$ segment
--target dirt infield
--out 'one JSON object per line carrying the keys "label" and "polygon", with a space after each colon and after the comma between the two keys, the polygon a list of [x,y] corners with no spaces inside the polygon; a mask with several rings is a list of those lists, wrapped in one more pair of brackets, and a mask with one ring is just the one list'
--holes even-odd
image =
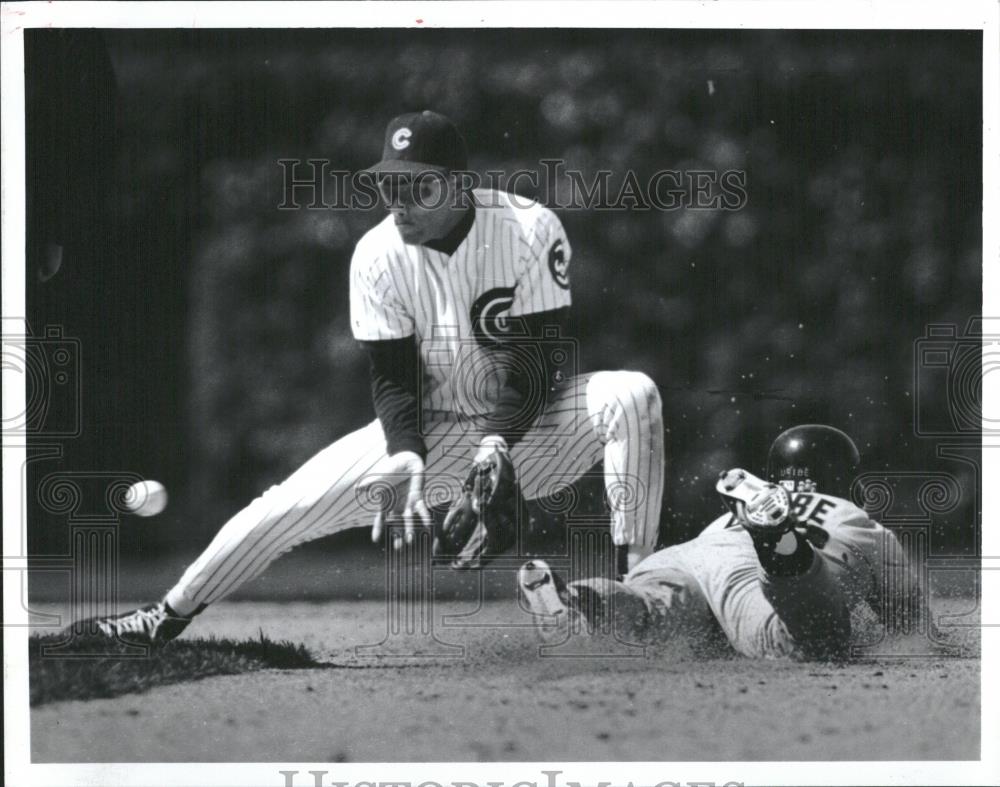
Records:
{"label": "dirt infield", "polygon": [[682,648],[606,653],[612,646],[591,644],[588,655],[565,655],[566,650],[543,653],[513,602],[489,601],[479,608],[458,602],[435,606],[435,612],[466,617],[434,618],[439,640],[459,646],[448,650],[425,636],[392,637],[381,649],[401,653],[437,647],[443,652],[411,658],[377,656],[356,646],[382,642],[387,630],[384,604],[370,601],[321,603],[231,602],[215,606],[185,632],[184,638],[266,636],[304,643],[324,664],[323,669],[275,670],[198,680],[113,699],[52,703],[32,710],[32,759],[37,762],[162,761],[490,761],[978,759],[980,699],[978,658],[870,658],[845,666],[724,658],[696,659]]}

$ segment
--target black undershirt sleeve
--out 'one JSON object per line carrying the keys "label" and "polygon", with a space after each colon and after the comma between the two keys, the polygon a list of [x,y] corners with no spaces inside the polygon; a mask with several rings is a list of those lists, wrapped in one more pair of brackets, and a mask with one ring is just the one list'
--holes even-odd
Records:
{"label": "black undershirt sleeve", "polygon": [[487,351],[496,354],[497,361],[506,370],[505,383],[498,392],[496,407],[492,414],[483,419],[485,431],[502,436],[511,448],[524,437],[549,401],[551,394],[574,372],[567,369],[567,364],[572,360],[573,354],[566,352],[566,326],[569,309],[564,308],[512,318],[521,321],[518,327],[520,335],[511,349],[502,344],[490,346]]}
{"label": "black undershirt sleeve", "polygon": [[420,367],[416,338],[412,336],[402,339],[359,342],[367,351],[370,361],[372,398],[375,411],[385,434],[387,445],[387,452],[390,456],[403,451],[411,451],[426,459],[426,447],[420,432],[417,392]]}

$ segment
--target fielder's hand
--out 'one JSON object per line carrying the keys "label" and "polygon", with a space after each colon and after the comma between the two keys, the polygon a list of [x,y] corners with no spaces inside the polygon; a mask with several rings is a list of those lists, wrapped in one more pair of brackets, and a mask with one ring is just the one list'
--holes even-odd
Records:
{"label": "fielder's hand", "polygon": [[[374,494],[379,500],[382,507],[375,516],[372,531],[372,542],[378,542],[386,525],[396,524],[401,521],[404,527],[405,541],[409,545],[413,540],[415,516],[419,521],[419,525],[430,530],[432,522],[431,517],[423,498],[424,480],[424,460],[414,452],[404,451],[385,458],[366,475],[358,485],[359,490]],[[404,539],[397,534],[393,537],[393,547],[400,550]]]}
{"label": "fielder's hand", "polygon": [[462,488],[461,496],[452,504],[445,518],[439,538],[435,540],[434,555],[451,557],[451,567],[457,569],[478,568],[516,542],[518,520],[523,516],[524,502],[517,485],[514,468],[503,439],[493,436],[484,439]]}

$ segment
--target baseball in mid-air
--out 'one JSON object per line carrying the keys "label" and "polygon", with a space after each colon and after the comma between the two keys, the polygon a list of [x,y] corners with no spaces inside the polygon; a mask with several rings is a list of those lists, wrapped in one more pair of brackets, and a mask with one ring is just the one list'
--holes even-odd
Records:
{"label": "baseball in mid-air", "polygon": [[159,482],[151,480],[137,482],[130,486],[125,495],[124,501],[126,509],[139,516],[146,517],[155,516],[164,510],[168,501],[168,494],[166,488]]}

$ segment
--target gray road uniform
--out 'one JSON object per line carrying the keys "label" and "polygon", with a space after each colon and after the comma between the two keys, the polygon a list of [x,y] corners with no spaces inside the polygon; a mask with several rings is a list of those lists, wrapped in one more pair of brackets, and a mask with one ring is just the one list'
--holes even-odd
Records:
{"label": "gray road uniform", "polygon": [[578,588],[596,590],[606,603],[612,603],[619,637],[636,643],[684,637],[704,641],[720,631],[736,651],[750,657],[835,657],[847,654],[851,644],[851,612],[861,604],[877,610],[893,600],[886,597],[888,584],[902,574],[911,579],[897,584],[912,593],[915,583],[902,548],[893,534],[847,500],[817,493],[793,493],[792,504],[799,521],[822,527],[830,537],[822,548],[817,548],[810,569],[797,576],[773,576],[763,570],[749,534],[729,514],[717,518],[692,540],[659,551],[642,561],[621,582],[593,579],[570,583]]}

